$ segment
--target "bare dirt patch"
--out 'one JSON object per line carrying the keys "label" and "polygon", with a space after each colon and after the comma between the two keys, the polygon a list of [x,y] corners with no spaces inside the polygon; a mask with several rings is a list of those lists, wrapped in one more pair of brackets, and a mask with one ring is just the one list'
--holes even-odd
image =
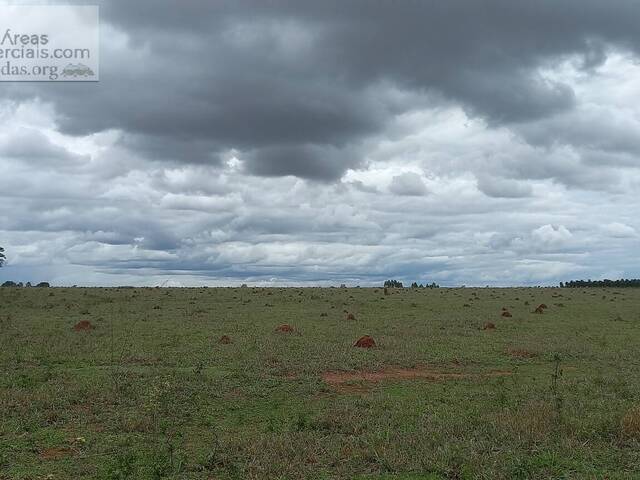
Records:
{"label": "bare dirt patch", "polygon": [[483,325],[482,330],[494,330],[496,329],[496,325],[494,323],[490,322],[487,322]]}
{"label": "bare dirt patch", "polygon": [[92,325],[90,321],[86,320],[81,320],[83,321],[80,321],[74,325],[73,330],[77,332],[94,330],[92,329],[96,328]]}
{"label": "bare dirt patch", "polygon": [[71,449],[65,448],[53,447],[55,448],[49,448],[41,450],[39,455],[42,460],[58,460],[66,457],[71,455],[72,453]]}

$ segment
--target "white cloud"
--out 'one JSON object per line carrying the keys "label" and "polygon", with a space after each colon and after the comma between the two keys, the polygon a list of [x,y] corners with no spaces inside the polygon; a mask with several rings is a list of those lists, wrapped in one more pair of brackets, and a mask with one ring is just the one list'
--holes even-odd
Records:
{"label": "white cloud", "polygon": [[617,238],[630,238],[637,237],[637,233],[634,228],[626,224],[618,222],[613,222],[603,226],[603,231],[612,237]]}
{"label": "white cloud", "polygon": [[558,226],[547,224],[535,229],[531,234],[533,241],[542,246],[548,248],[561,248],[570,245],[573,238],[572,234],[564,225],[558,225]]}

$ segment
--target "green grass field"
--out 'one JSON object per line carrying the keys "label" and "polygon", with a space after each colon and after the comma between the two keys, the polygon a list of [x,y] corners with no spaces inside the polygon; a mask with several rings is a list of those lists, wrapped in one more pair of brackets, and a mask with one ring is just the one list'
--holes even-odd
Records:
{"label": "green grass field", "polygon": [[[386,296],[381,288],[284,289],[238,288],[159,289],[0,288],[0,479],[353,479],[640,479],[640,290],[562,289],[390,289]],[[373,349],[353,348],[353,342],[367,333],[378,343]],[[276,333],[276,326],[287,323],[296,328],[294,333]],[[83,319],[95,328],[77,332],[72,327]],[[531,313],[542,302],[549,307],[541,314]],[[222,335],[230,336],[230,345],[217,342]],[[500,316],[503,306],[513,314],[510,318]],[[486,322],[494,322],[496,329],[481,329]]]}

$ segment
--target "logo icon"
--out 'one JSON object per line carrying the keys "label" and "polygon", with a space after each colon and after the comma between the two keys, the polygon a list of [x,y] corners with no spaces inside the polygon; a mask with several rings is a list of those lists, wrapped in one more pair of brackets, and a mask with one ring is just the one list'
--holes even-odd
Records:
{"label": "logo icon", "polygon": [[76,64],[68,64],[61,72],[62,76],[67,77],[90,77],[95,75],[93,71],[87,66],[81,63]]}

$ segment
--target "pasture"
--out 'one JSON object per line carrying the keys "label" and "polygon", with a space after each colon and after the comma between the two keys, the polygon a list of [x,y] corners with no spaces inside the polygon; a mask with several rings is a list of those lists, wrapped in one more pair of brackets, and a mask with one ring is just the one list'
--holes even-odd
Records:
{"label": "pasture", "polygon": [[[0,289],[0,479],[434,479],[640,479],[640,289],[468,288],[444,289],[331,288],[6,288]],[[353,343],[367,334],[376,342],[373,348],[356,348]],[[533,313],[543,303],[542,313]]]}

